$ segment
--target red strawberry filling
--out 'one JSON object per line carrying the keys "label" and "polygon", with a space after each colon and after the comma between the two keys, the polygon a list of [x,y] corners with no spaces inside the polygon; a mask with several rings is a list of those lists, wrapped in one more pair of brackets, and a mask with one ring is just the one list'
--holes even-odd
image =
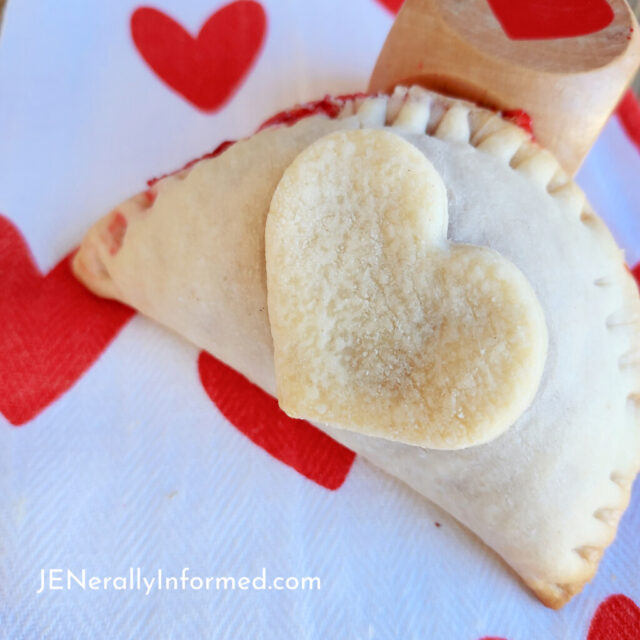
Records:
{"label": "red strawberry filling", "polygon": [[157,192],[153,187],[151,184],[149,188],[144,192],[144,196],[146,200],[146,204],[150,207],[154,203],[157,196]]}
{"label": "red strawberry filling", "polygon": [[[346,102],[359,98],[363,98],[371,94],[359,93],[355,93],[332,97],[327,95],[323,99],[298,105],[294,108],[282,111],[269,118],[258,128],[258,132],[266,128],[274,126],[291,126],[304,118],[319,114],[324,114],[331,119],[337,117]],[[218,156],[235,143],[235,140],[226,140],[219,144],[214,150],[192,160],[179,169],[169,173],[149,179],[146,184],[151,188],[160,180],[190,168],[199,161]]]}
{"label": "red strawberry filling", "polygon": [[107,228],[108,235],[106,239],[110,255],[115,255],[119,250],[123,242],[127,227],[127,220],[121,212],[116,211]]}
{"label": "red strawberry filling", "polygon": [[327,95],[321,100],[298,105],[291,109],[282,111],[276,114],[267,120],[259,127],[258,132],[271,126],[280,125],[290,126],[302,119],[310,116],[323,113],[330,118],[334,118],[338,116],[346,102],[360,98],[367,97],[372,94],[360,93],[347,94],[334,97]]}
{"label": "red strawberry filling", "polygon": [[525,111],[521,109],[502,111],[502,117],[520,127],[530,134],[532,139],[534,139],[533,124],[531,116]]}

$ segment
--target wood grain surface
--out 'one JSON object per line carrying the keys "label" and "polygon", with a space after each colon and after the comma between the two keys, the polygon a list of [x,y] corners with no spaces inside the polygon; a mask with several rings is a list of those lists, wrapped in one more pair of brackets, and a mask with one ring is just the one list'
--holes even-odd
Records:
{"label": "wood grain surface", "polygon": [[535,10],[539,3],[513,5],[502,0],[492,0],[492,9],[486,0],[405,0],[379,56],[369,84],[370,91],[387,91],[399,84],[418,84],[445,94],[463,98],[485,107],[506,111],[523,110],[533,118],[535,136],[541,144],[553,151],[567,172],[575,173],[640,66],[640,30],[625,0],[594,0],[593,5],[573,14],[568,22],[562,8],[541,17]]}
{"label": "wood grain surface", "polygon": [[[630,0],[630,4],[636,16],[640,20],[640,0]],[[634,83],[633,81],[632,86],[637,96],[640,96],[640,73],[638,73],[635,78]]]}

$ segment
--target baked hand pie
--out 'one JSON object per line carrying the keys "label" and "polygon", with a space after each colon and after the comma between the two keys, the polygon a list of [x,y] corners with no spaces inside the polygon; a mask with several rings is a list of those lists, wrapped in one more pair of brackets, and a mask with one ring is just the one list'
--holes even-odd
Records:
{"label": "baked hand pie", "polygon": [[638,423],[640,298],[612,236],[550,153],[533,143],[528,133],[493,112],[417,88],[398,88],[393,94],[329,99],[281,116],[257,134],[158,182],[110,212],[89,231],[72,263],[76,274],[96,294],[124,301],[210,352],[271,394],[281,393],[284,410],[312,420],[319,428],[445,509],[501,554],[546,605],[560,608],[593,577],[604,548],[612,542],[640,463],[640,430]]}

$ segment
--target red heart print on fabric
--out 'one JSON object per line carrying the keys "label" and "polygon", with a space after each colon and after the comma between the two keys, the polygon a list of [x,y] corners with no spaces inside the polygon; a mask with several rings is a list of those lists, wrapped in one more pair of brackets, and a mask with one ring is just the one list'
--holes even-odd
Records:
{"label": "red heart print on fabric", "polygon": [[309,479],[330,490],[338,489],[345,481],[356,455],[307,422],[290,418],[279,408],[277,401],[241,375],[203,350],[198,358],[198,368],[201,382],[207,394],[227,420],[252,441],[273,456]]}
{"label": "red heart print on fabric", "polygon": [[100,355],[123,326],[135,314],[133,310],[121,304],[96,297],[76,280],[70,269],[70,256],[65,257],[46,275],[41,275],[36,266],[21,234],[8,219],[0,215],[0,288],[2,295],[0,306],[0,377],[2,383],[0,398],[0,411],[14,426],[22,425],[30,420],[72,386]]}
{"label": "red heart print on fabric", "polygon": [[640,150],[640,100],[637,98],[632,89],[628,89],[616,109],[616,113],[623,128],[627,134],[631,142]]}
{"label": "red heart print on fabric", "polygon": [[253,0],[238,0],[223,7],[210,16],[194,38],[184,27],[160,10],[150,7],[138,7],[132,14],[130,24],[133,41],[140,54],[152,70],[169,86],[196,107],[206,112],[212,112],[221,108],[239,87],[249,71],[262,46],[266,31],[266,14],[261,5]]}
{"label": "red heart print on fabric", "polygon": [[378,0],[378,2],[394,15],[398,13],[404,2],[404,0]]}
{"label": "red heart print on fabric", "polygon": [[508,37],[514,40],[526,40],[568,38],[586,35],[602,30],[614,20],[614,11],[606,0],[488,0],[490,7]]}
{"label": "red heart print on fabric", "polygon": [[608,597],[599,605],[592,619],[588,634],[587,640],[640,640],[640,608],[627,596],[620,594],[616,594]]}

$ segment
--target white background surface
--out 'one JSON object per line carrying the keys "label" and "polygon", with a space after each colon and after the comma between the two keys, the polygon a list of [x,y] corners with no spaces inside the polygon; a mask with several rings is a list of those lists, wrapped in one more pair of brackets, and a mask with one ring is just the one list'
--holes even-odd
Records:
{"label": "white background surface", "polygon": [[[444,513],[358,458],[342,488],[332,492],[315,485],[253,444],[221,416],[198,382],[196,349],[138,315],[72,389],[27,425],[14,429],[0,414],[0,638],[381,638],[426,638],[475,639],[487,635],[523,640],[531,638],[584,638],[595,607],[609,593],[624,593],[640,603],[640,495],[623,518],[616,544],[606,553],[596,580],[559,613],[544,608],[523,587],[507,566]],[[239,91],[221,111],[207,116],[167,88],[147,67],[130,41],[129,16],[136,5],[126,0],[107,2],[12,0],[8,5],[0,46],[0,212],[12,220],[25,236],[40,269],[46,272],[78,242],[92,221],[121,199],[143,188],[145,179],[174,169],[225,140],[247,135],[267,116],[298,101],[363,89],[393,17],[373,0],[288,2],[265,0],[268,28],[264,50]],[[265,566],[269,575],[320,576],[323,589],[310,592],[167,592],[65,591],[37,594],[40,568],[86,569],[89,575],[123,575],[131,567],[177,575],[186,565],[194,575],[256,575]],[[631,265],[640,259],[640,156],[614,119],[609,123],[580,174],[580,182],[627,252]],[[155,2],[193,33],[220,4],[214,0],[172,1]]]}

